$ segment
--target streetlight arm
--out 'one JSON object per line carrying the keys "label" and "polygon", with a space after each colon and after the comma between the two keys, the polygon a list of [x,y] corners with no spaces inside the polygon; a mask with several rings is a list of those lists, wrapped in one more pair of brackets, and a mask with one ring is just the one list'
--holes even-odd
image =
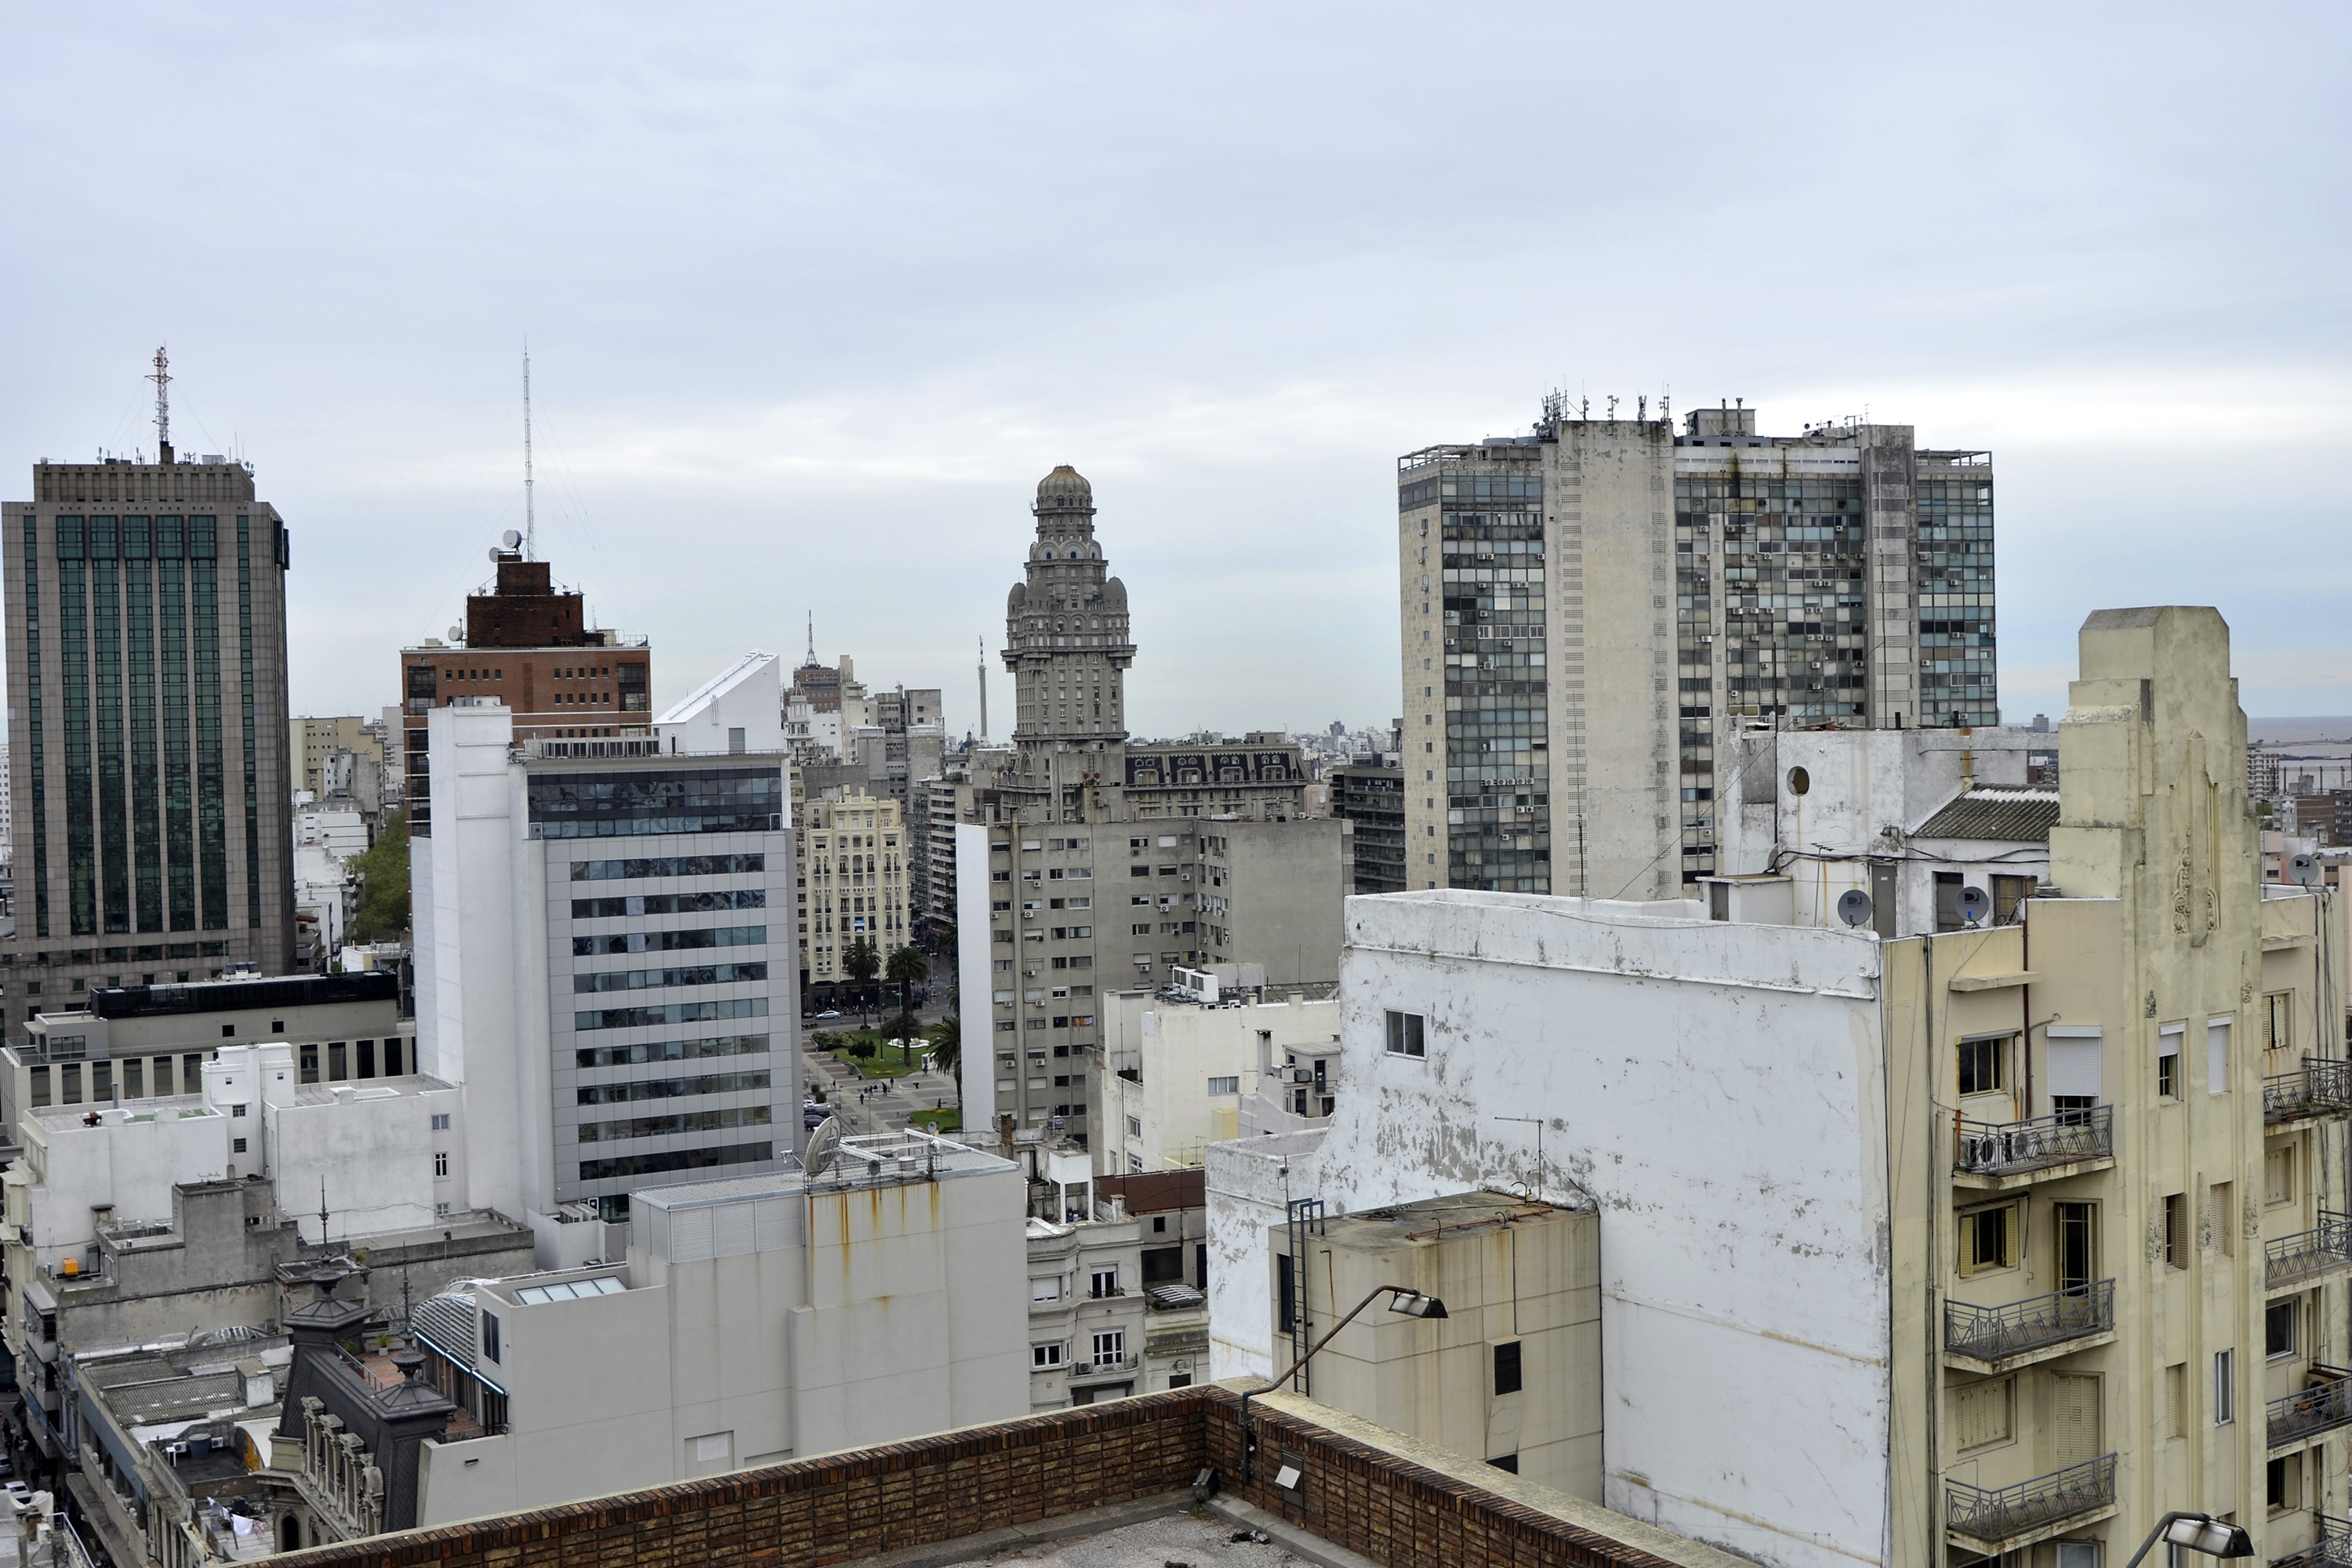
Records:
{"label": "streetlight arm", "polygon": [[[1264,1387],[1244,1392],[1242,1403],[1242,1421],[1244,1436],[1244,1474],[1245,1481],[1255,1479],[1255,1432],[1250,1411],[1250,1401],[1260,1394],[1276,1391],[1350,1322],[1382,1295],[1412,1294],[1412,1288],[1396,1285],[1378,1286],[1299,1357]],[[1298,1306],[1303,1309],[1303,1293]]]}

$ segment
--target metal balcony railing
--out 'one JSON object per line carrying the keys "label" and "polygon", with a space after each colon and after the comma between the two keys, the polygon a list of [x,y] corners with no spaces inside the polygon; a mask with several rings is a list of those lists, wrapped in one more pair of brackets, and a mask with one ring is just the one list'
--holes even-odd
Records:
{"label": "metal balcony railing", "polygon": [[1068,1375],[1073,1378],[1086,1378],[1108,1375],[1139,1370],[1142,1363],[1139,1352],[1113,1356],[1079,1358],[1072,1363]]}
{"label": "metal balcony railing", "polygon": [[2352,1265],[2352,1218],[2322,1210],[2317,1228],[2270,1240],[2265,1244],[2265,1288],[2276,1289]]}
{"label": "metal balcony railing", "polygon": [[2267,1403],[2268,1446],[2274,1449],[2326,1430],[2352,1424],[2352,1374],[2336,1368],[2315,1365],[2310,1370],[2310,1381],[2305,1388]]}
{"label": "metal balcony railing", "polygon": [[2352,1568],[2352,1521],[2335,1520],[2323,1515],[2314,1515],[2320,1534],[2318,1540],[2301,1549],[2270,1560],[2269,1568]]}
{"label": "metal balcony railing", "polygon": [[1995,1308],[1947,1301],[1945,1350],[1990,1362],[2114,1329],[2115,1280],[2109,1279]]}
{"label": "metal balcony railing", "polygon": [[2306,1058],[2303,1069],[2266,1078],[2263,1084],[2263,1114],[2266,1126],[2313,1116],[2352,1114],[2352,1061]]}
{"label": "metal balcony railing", "polygon": [[1948,1528],[1991,1546],[2053,1523],[2108,1506],[2115,1501],[2116,1455],[2110,1454],[2004,1488],[1985,1489],[1957,1481],[1948,1481]]}
{"label": "metal balcony railing", "polygon": [[2113,1107],[2097,1106],[2021,1121],[2000,1124],[1959,1121],[1956,1124],[1955,1171],[1983,1176],[2008,1176],[2063,1164],[2113,1157]]}

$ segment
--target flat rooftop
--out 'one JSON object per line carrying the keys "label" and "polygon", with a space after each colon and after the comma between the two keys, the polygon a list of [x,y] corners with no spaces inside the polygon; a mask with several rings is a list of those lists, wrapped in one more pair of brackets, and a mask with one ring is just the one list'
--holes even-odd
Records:
{"label": "flat rooftop", "polygon": [[1327,1220],[1324,1236],[1335,1245],[1360,1251],[1400,1250],[1506,1225],[1549,1223],[1597,1211],[1591,1205],[1578,1208],[1485,1190],[1439,1196],[1400,1205],[1366,1210]]}

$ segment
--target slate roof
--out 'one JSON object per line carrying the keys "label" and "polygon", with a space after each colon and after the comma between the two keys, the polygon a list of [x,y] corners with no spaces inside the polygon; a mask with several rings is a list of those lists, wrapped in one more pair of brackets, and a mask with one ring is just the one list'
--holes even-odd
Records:
{"label": "slate roof", "polygon": [[1913,832],[1914,838],[2047,843],[2060,812],[2060,796],[2055,790],[1979,787],[1962,793],[1938,809]]}

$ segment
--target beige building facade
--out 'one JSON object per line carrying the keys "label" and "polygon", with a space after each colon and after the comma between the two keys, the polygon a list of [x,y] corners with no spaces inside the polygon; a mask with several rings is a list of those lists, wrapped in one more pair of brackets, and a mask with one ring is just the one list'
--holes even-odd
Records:
{"label": "beige building facade", "polygon": [[841,799],[804,802],[801,809],[806,824],[795,829],[805,886],[800,894],[800,944],[803,985],[830,987],[852,981],[842,962],[848,949],[863,939],[883,956],[910,942],[907,835],[898,801],[859,795]]}
{"label": "beige building facade", "polygon": [[320,797],[330,792],[326,777],[329,760],[339,751],[349,751],[364,755],[382,756],[382,743],[362,716],[352,715],[320,718],[305,716],[296,722],[299,732],[300,759],[299,787]]}

